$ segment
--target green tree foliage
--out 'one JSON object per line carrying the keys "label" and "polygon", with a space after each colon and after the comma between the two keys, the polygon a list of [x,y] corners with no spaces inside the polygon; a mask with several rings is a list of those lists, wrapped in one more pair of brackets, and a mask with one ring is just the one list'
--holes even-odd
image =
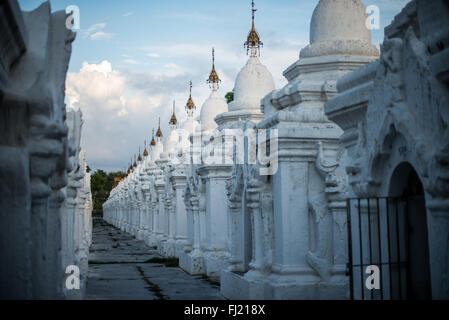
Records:
{"label": "green tree foliage", "polygon": [[92,209],[95,211],[102,211],[102,207],[103,203],[107,200],[114,184],[115,184],[114,178],[119,178],[125,175],[121,172],[117,172],[107,173],[102,170],[97,170],[91,177],[91,189],[93,201],[94,208]]}
{"label": "green tree foliage", "polygon": [[225,95],[225,99],[226,99],[228,104],[233,101],[234,101],[234,92],[232,91],[230,92],[229,92]]}

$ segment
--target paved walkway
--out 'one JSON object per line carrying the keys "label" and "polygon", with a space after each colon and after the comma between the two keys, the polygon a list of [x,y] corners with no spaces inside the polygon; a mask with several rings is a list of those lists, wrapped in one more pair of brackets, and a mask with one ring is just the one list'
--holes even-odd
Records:
{"label": "paved walkway", "polygon": [[161,257],[154,248],[150,248],[130,235],[120,231],[102,220],[94,220],[93,241],[90,251],[88,278],[86,292],[86,299],[141,300],[155,300],[159,299],[172,300],[214,300],[223,299],[219,292],[219,285],[216,281],[203,276],[190,276],[178,267],[170,267],[170,265],[177,264],[177,260],[168,260]]}

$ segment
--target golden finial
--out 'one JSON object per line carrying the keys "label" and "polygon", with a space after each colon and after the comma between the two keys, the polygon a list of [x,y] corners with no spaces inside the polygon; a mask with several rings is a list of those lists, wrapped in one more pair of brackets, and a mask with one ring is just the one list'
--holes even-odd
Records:
{"label": "golden finial", "polygon": [[256,57],[258,53],[260,56],[260,48],[263,47],[263,44],[255,27],[255,13],[258,9],[255,9],[255,4],[253,0],[252,3],[252,26],[251,30],[248,35],[247,40],[244,44],[244,46],[247,50],[247,55],[249,51],[251,48],[251,57]]}
{"label": "golden finial", "polygon": [[146,147],[146,139],[144,142],[144,150],[143,155],[144,157],[148,157],[148,155],[149,155],[147,150]]}
{"label": "golden finial", "polygon": [[195,103],[194,102],[192,98],[192,81],[190,81],[190,93],[189,98],[186,105],[186,109],[189,110],[196,109]]}
{"label": "golden finial", "polygon": [[134,154],[134,162],[133,167],[136,168],[137,166],[136,160],[136,156]]}
{"label": "golden finial", "polygon": [[156,135],[159,139],[160,138],[163,136],[160,126],[160,117],[159,119],[159,124],[158,129],[156,133]]}
{"label": "golden finial", "polygon": [[142,160],[142,158],[140,152],[140,146],[139,149],[139,153],[138,158],[138,162],[141,162]]}
{"label": "golden finial", "polygon": [[156,144],[154,137],[154,129],[153,127],[152,134],[152,139],[150,144],[151,146],[155,146]]}
{"label": "golden finial", "polygon": [[177,123],[177,119],[175,113],[175,99],[173,102],[173,113],[169,123],[171,125],[176,125]]}
{"label": "golden finial", "polygon": [[215,51],[213,47],[212,52],[212,70],[210,74],[209,78],[207,81],[208,83],[211,87],[214,90],[218,89],[219,84],[221,81],[215,69]]}

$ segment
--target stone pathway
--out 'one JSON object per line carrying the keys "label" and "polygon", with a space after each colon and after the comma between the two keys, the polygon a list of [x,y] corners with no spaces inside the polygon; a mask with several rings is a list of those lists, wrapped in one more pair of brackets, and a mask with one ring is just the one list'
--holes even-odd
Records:
{"label": "stone pathway", "polygon": [[93,241],[90,251],[88,278],[86,292],[86,299],[91,300],[101,299],[124,300],[156,300],[160,299],[171,300],[214,300],[223,299],[219,291],[219,282],[203,276],[191,276],[178,267],[170,267],[170,265],[177,265],[177,259],[163,259],[154,248],[150,248],[144,243],[108,224],[103,220],[94,220]]}

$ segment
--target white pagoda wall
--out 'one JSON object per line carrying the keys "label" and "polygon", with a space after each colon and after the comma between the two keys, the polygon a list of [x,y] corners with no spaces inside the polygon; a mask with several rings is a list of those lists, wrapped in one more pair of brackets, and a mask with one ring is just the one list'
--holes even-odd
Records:
{"label": "white pagoda wall", "polygon": [[[76,35],[66,28],[67,14],[62,11],[52,13],[48,1],[31,12],[21,12],[16,0],[8,0],[1,3],[0,20],[4,22],[0,39],[1,54],[0,59],[0,246],[0,297],[6,299],[59,299],[64,298],[66,264],[76,263],[77,239],[84,239],[83,249],[86,256],[90,239],[90,228],[84,223],[79,224],[86,229],[77,238],[75,226],[71,219],[77,214],[68,209],[67,186],[73,169],[69,158],[74,157],[78,163],[77,147],[79,147],[68,133],[70,126],[79,131],[81,127],[77,124],[66,123],[66,107],[64,101],[64,84],[71,52],[71,44]],[[89,178],[82,170],[81,182],[84,192],[82,198],[72,195],[72,199],[89,199]],[[82,202],[83,212],[79,211],[80,220],[89,221],[91,201]],[[82,289],[77,296],[82,297]]]}

